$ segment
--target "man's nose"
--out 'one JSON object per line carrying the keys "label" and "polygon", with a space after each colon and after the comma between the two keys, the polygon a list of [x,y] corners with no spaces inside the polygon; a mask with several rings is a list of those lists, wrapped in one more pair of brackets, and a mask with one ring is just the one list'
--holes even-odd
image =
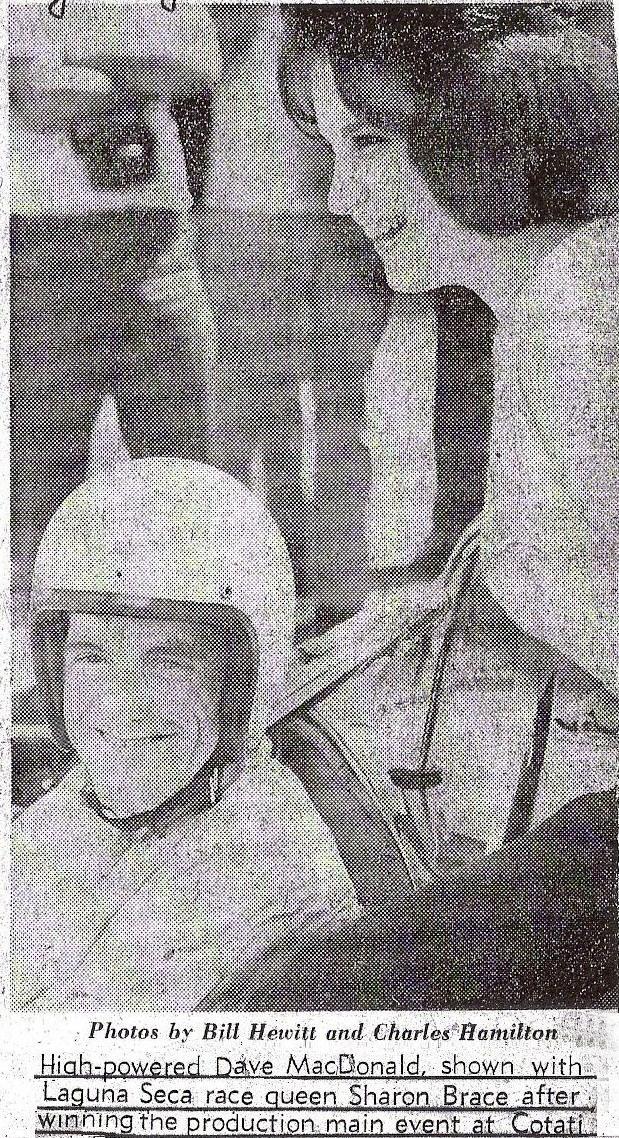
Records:
{"label": "man's nose", "polygon": [[115,671],[110,675],[100,707],[106,725],[110,734],[123,735],[134,731],[144,726],[152,714],[156,702],[150,686],[139,669],[126,668],[122,671]]}

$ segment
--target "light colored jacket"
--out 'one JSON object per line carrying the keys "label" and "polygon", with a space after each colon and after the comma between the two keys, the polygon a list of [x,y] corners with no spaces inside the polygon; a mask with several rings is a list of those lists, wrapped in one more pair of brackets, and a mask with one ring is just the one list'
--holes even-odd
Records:
{"label": "light colored jacket", "polygon": [[354,890],[331,837],[295,775],[277,762],[267,744],[258,751],[212,809],[185,819],[161,838],[147,828],[131,838],[87,807],[82,794],[86,774],[79,764],[56,787],[15,820],[12,841],[12,999],[14,1008],[89,1010],[190,1011],[214,988],[284,935],[338,923],[358,913]]}

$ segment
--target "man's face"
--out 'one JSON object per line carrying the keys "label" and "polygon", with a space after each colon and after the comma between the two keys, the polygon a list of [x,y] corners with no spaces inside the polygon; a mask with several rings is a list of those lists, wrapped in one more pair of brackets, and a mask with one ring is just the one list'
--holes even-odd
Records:
{"label": "man's face", "polygon": [[218,715],[222,686],[221,670],[215,658],[198,652],[192,626],[181,622],[125,617],[71,616],[64,654],[64,715],[68,737],[79,758],[84,762],[102,805],[118,816],[127,816],[154,808],[187,785],[212,754],[218,740]]}

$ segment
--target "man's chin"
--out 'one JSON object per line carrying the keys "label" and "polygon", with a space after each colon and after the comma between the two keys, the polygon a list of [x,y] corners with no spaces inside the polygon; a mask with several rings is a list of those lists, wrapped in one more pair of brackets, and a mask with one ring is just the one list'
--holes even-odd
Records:
{"label": "man's chin", "polygon": [[[191,783],[208,758],[175,735],[170,737],[144,740],[130,750],[125,747],[121,752],[111,747],[103,749],[99,746],[82,751],[82,760],[97,799],[106,814],[119,819],[150,812],[157,809]],[[105,774],[114,770],[118,781],[112,786]]]}
{"label": "man's chin", "polygon": [[93,788],[104,814],[114,819],[121,820],[149,813],[158,809],[181,788],[175,786],[151,788],[138,794],[127,793],[124,787],[115,789],[111,791],[101,787],[93,779]]}

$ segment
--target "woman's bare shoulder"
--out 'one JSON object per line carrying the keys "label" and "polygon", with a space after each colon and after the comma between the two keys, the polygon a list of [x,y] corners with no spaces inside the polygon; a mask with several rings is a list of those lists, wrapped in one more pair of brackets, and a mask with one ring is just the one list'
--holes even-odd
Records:
{"label": "woman's bare shoulder", "polygon": [[548,309],[561,310],[572,317],[592,312],[602,315],[612,308],[615,312],[619,301],[619,214],[585,223],[564,237],[540,262],[528,288],[521,297],[517,308],[526,308],[528,317],[535,308],[542,318]]}
{"label": "woman's bare shoulder", "polygon": [[602,392],[614,391],[619,374],[619,217],[612,216],[582,225],[559,242],[539,263],[527,286],[515,300],[510,319],[500,325],[495,343],[495,358],[499,367],[499,375],[511,382],[515,376],[520,376],[523,388],[530,389],[533,375],[562,377],[572,393],[588,391],[591,385]]}

